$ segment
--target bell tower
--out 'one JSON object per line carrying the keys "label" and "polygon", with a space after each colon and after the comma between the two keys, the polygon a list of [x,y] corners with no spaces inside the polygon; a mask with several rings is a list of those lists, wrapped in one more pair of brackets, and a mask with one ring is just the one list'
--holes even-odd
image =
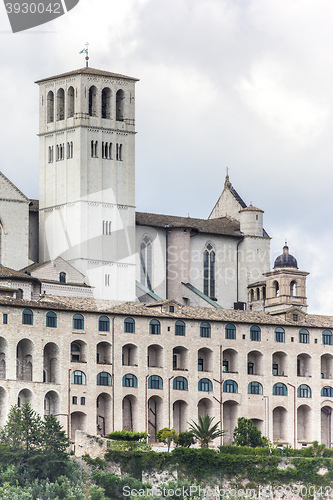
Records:
{"label": "bell tower", "polygon": [[40,261],[53,260],[60,255],[85,275],[88,284],[94,287],[94,296],[99,299],[124,300],[135,300],[135,84],[138,79],[86,67],[70,72],[36,81],[40,88],[40,125],[39,130],[40,150]]}

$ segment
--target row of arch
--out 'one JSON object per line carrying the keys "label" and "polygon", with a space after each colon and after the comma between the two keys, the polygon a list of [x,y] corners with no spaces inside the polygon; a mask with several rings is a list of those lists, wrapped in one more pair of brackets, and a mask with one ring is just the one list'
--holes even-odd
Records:
{"label": "row of arch", "polygon": [[[66,93],[63,88],[59,88],[56,93],[50,90],[47,95],[47,123],[64,120],[66,115],[68,119],[75,116],[75,101],[76,95],[74,87],[70,86]],[[92,85],[89,89],[88,94],[88,112],[89,116],[95,117],[99,116],[104,119],[108,119],[112,118],[111,106],[112,92],[110,88],[108,87],[103,88],[100,94],[96,86]],[[125,92],[120,88],[116,93],[116,109],[115,115],[117,121],[124,121]]]}

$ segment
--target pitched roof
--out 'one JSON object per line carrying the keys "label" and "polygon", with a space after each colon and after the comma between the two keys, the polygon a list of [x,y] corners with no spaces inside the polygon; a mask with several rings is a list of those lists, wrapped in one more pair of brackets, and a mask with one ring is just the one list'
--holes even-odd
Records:
{"label": "pitched roof", "polygon": [[238,237],[240,236],[239,227],[240,229],[239,222],[226,217],[214,219],[199,219],[187,217],[182,217],[160,214],[146,213],[136,212],[136,224],[139,226],[150,226],[164,228],[188,228],[203,233],[218,234]]}
{"label": "pitched roof", "polygon": [[27,201],[29,201],[29,199],[24,195],[20,189],[16,186],[7,178],[4,173],[0,171],[0,176],[3,177],[4,180],[19,194]]}
{"label": "pitched roof", "polygon": [[4,266],[0,266],[0,279],[3,278],[7,278],[34,281],[39,281],[39,280],[24,272],[15,270]]}
{"label": "pitched roof", "polygon": [[130,80],[135,81],[139,81],[139,79],[120,74],[110,72],[92,68],[90,67],[85,67],[80,69],[74,70],[69,72],[38,80],[38,81],[34,82],[38,84],[43,82],[52,80],[57,79],[69,77],[74,75],[85,74],[97,76],[118,78]]}
{"label": "pitched roof", "polygon": [[232,185],[230,184],[231,185],[227,185],[227,187],[231,193],[235,198],[241,206],[243,209],[247,207],[246,203],[243,200]]}

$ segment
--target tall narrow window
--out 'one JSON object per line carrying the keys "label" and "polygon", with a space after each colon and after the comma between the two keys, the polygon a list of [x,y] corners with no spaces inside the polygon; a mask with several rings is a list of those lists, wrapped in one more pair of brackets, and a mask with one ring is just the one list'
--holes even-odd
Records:
{"label": "tall narrow window", "polygon": [[150,290],[152,290],[152,246],[150,238],[148,236],[144,236],[143,240],[140,246],[140,250],[141,278],[141,283],[145,286]]}
{"label": "tall narrow window", "polygon": [[64,89],[60,88],[57,92],[57,121],[64,120],[65,99],[65,96]]}
{"label": "tall narrow window", "polygon": [[67,94],[67,104],[68,110],[67,114],[68,118],[72,117],[74,116],[75,108],[75,103],[74,96],[75,98],[74,89],[71,85],[71,87],[69,87]]}
{"label": "tall narrow window", "polygon": [[123,121],[124,119],[124,105],[125,95],[123,90],[121,89],[119,89],[116,94],[116,120],[119,121]]}
{"label": "tall narrow window", "polygon": [[109,119],[111,116],[111,111],[110,113],[111,105],[111,92],[110,88],[104,88],[102,91],[102,118]]}
{"label": "tall narrow window", "polygon": [[296,296],[296,281],[292,281],[290,284],[290,296]]}
{"label": "tall narrow window", "polygon": [[97,116],[97,89],[95,86],[91,86],[89,90],[89,116]]}
{"label": "tall narrow window", "polygon": [[208,243],[204,252],[204,294],[208,296],[213,299],[215,298],[215,252],[211,244]]}
{"label": "tall narrow window", "polygon": [[51,91],[49,91],[47,95],[47,123],[55,122],[54,121],[54,93]]}

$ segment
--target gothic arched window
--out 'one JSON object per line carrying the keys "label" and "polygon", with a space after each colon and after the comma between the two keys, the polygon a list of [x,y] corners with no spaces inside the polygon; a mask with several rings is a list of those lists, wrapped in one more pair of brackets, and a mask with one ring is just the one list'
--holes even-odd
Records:
{"label": "gothic arched window", "polygon": [[47,95],[47,123],[53,122],[54,120],[54,93],[51,91],[49,91]]}
{"label": "gothic arched window", "polygon": [[74,116],[75,108],[75,103],[74,96],[75,98],[74,89],[72,86],[70,86],[67,92],[67,110],[68,108],[67,115],[68,117],[72,117]]}
{"label": "gothic arched window", "polygon": [[106,118],[107,119],[111,118],[111,110],[110,112],[111,107],[110,102],[111,104],[111,89],[107,87],[102,90],[102,105],[101,109],[102,113],[102,118]]}
{"label": "gothic arched window", "polygon": [[215,298],[215,252],[211,244],[208,243],[204,252],[204,265],[203,263],[204,271],[204,294],[208,296],[213,299]]}
{"label": "gothic arched window", "polygon": [[119,121],[123,121],[124,119],[124,103],[125,95],[123,90],[121,89],[119,89],[116,94],[116,120]]}
{"label": "gothic arched window", "polygon": [[150,290],[152,290],[152,246],[150,238],[145,235],[140,246],[140,270],[141,278],[140,276],[141,283],[145,286]]}
{"label": "gothic arched window", "polygon": [[57,121],[64,120],[65,99],[65,96],[64,89],[60,88],[57,92]]}
{"label": "gothic arched window", "polygon": [[97,89],[95,86],[91,86],[89,90],[89,116],[97,116]]}

